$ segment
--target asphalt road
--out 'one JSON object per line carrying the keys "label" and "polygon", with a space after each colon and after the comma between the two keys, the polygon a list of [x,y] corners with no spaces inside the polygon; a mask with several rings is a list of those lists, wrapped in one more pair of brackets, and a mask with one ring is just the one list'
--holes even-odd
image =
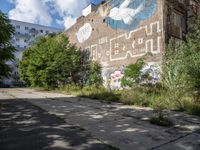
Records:
{"label": "asphalt road", "polygon": [[51,115],[42,109],[22,99],[9,99],[9,94],[6,98],[5,94],[3,100],[1,97],[0,104],[0,150],[99,150],[110,150],[115,149],[101,142],[97,139],[91,136],[88,132],[81,128],[67,123],[63,120],[54,115]]}
{"label": "asphalt road", "polygon": [[118,148],[122,150],[146,150],[150,149],[163,150],[200,150],[200,117],[187,115],[187,114],[179,112],[166,112],[166,114],[174,123],[174,127],[162,127],[150,124],[149,120],[154,114],[153,110],[149,108],[143,108],[130,106],[126,106],[116,103],[109,104],[95,100],[80,98],[68,95],[48,92],[42,92],[29,89],[0,89],[0,103],[1,107],[0,111],[0,150],[40,150],[44,149],[59,150],[71,149],[82,150],[90,149],[99,150],[114,149]]}

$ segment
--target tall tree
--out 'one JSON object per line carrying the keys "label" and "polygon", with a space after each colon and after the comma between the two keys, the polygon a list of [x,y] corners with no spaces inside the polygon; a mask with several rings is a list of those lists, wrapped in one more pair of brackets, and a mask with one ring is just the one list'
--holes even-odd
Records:
{"label": "tall tree", "polygon": [[23,56],[19,66],[20,78],[32,86],[42,87],[47,88],[54,88],[56,87],[65,85],[67,83],[78,82],[78,74],[81,69],[82,63],[82,53],[81,51],[77,49],[75,45],[69,43],[69,41],[67,37],[61,34],[55,36],[54,35],[50,35],[43,37],[38,38],[33,46],[29,48],[26,52],[23,53]]}
{"label": "tall tree", "polygon": [[6,15],[4,14],[0,11],[0,79],[4,78],[5,77],[9,77],[11,70],[11,69],[7,63],[9,61],[10,61],[14,60],[15,56],[14,57],[15,48],[11,45],[10,41],[14,33],[14,29]]}

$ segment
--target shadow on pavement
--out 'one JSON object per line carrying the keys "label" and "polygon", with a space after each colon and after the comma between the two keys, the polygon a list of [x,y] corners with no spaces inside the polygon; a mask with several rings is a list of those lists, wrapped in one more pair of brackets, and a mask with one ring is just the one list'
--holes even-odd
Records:
{"label": "shadow on pavement", "polygon": [[21,100],[15,100],[1,100],[0,103],[0,149],[3,150],[44,150],[42,149],[49,150],[79,150],[77,149],[86,150],[109,150],[114,148],[102,143],[94,138],[84,130],[74,126],[69,125],[61,119],[53,115],[48,114],[47,112],[35,106],[28,102]]}

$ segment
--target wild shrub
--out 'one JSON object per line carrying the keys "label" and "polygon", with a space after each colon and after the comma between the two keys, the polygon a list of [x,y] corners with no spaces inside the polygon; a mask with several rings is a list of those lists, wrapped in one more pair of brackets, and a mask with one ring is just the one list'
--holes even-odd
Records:
{"label": "wild shrub", "polygon": [[141,87],[136,87],[138,88],[133,88],[128,90],[124,90],[121,92],[121,96],[120,101],[125,104],[130,105],[144,106],[145,107],[149,106],[150,101],[149,101],[148,97],[145,92],[145,90]]}
{"label": "wild shrub", "polygon": [[[197,23],[194,28],[194,32],[188,35],[186,39],[186,41],[183,41],[177,45],[175,49],[171,43],[169,45],[165,52],[162,68],[161,79],[162,86],[165,88],[166,92],[171,94],[169,96],[164,99],[166,99],[170,100],[170,102],[174,104],[176,109],[183,110],[187,111],[188,109],[192,110],[193,107],[196,113],[197,111],[198,113],[198,109],[200,94],[200,48],[199,44],[200,40],[200,28],[199,21],[198,19]],[[184,99],[187,99],[188,96],[190,100],[192,97],[193,99],[189,101]]]}
{"label": "wild shrub", "polygon": [[94,99],[103,100],[109,102],[114,101],[116,101],[114,102],[119,101],[120,97],[120,93],[118,93],[114,91],[108,91],[105,87],[101,86],[100,87],[92,86],[85,86],[87,87],[83,87],[81,90],[81,94],[80,92],[79,96],[84,97],[92,98]]}
{"label": "wild shrub", "polygon": [[121,86],[128,87],[133,87],[139,84],[139,83],[141,79],[140,76],[141,78],[141,71],[145,64],[144,60],[143,59],[139,59],[136,63],[132,64],[131,64],[125,68],[124,72],[124,76],[121,83],[123,85]]}
{"label": "wild shrub", "polygon": [[93,85],[97,87],[100,86],[102,86],[103,80],[101,76],[101,67],[99,63],[93,61],[89,61],[85,68],[84,81],[84,86],[92,86],[90,85],[94,86]]}

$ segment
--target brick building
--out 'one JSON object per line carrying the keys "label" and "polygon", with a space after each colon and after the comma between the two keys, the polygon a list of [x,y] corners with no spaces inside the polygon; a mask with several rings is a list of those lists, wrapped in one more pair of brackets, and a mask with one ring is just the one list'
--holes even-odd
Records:
{"label": "brick building", "polygon": [[184,40],[185,36],[190,29],[190,27],[198,15],[198,11],[200,3],[198,0],[108,0],[96,6],[92,4],[83,10],[83,16],[77,19],[77,23],[65,32],[71,42],[74,43],[85,52],[85,58],[97,61],[102,65],[102,73],[105,83],[110,83],[111,86],[118,87],[120,84],[120,78],[123,77],[123,71],[124,67],[137,61],[137,59],[149,52],[150,52],[154,55],[147,60],[148,66],[146,67],[158,68],[162,60],[162,54],[169,39],[173,39],[174,43]]}

